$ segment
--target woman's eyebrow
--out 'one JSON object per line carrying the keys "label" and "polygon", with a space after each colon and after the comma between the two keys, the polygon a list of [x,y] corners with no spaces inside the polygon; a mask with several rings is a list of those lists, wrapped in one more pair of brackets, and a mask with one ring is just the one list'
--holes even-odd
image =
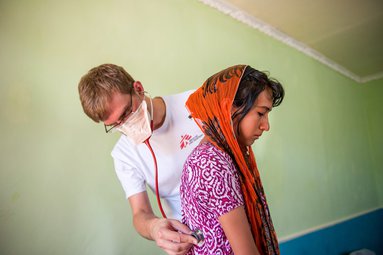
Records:
{"label": "woman's eyebrow", "polygon": [[271,110],[272,112],[272,108],[265,106],[257,106],[255,107],[263,108],[270,112]]}

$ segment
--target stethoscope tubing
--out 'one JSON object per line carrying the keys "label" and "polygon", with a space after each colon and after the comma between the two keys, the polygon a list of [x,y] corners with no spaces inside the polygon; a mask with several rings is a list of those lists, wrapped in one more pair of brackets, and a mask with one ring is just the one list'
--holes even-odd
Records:
{"label": "stethoscope tubing", "polygon": [[146,144],[150,151],[152,155],[154,164],[155,174],[155,188],[156,198],[157,200],[158,206],[162,215],[162,217],[166,219],[167,217],[162,207],[162,206],[159,193],[158,176],[158,169],[157,160],[154,152],[151,146],[149,141],[150,137],[147,139],[146,139],[144,143]]}

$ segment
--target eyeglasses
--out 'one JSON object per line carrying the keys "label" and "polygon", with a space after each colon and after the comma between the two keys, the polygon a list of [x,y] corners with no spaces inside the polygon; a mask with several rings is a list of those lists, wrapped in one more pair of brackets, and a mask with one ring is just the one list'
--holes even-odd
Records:
{"label": "eyeglasses", "polygon": [[117,127],[125,120],[126,120],[128,116],[132,113],[133,99],[132,93],[130,93],[130,100],[131,98],[130,106],[126,108],[116,123],[109,125],[105,125],[104,123],[105,132],[108,133],[112,132]]}

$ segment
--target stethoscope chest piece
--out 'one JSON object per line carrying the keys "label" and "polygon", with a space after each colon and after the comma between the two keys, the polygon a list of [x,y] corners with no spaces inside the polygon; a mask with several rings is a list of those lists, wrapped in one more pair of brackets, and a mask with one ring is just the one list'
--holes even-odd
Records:
{"label": "stethoscope chest piece", "polygon": [[198,246],[202,246],[204,242],[204,237],[203,233],[200,229],[196,229],[196,231],[195,229],[191,235],[195,238],[197,239],[197,244]]}

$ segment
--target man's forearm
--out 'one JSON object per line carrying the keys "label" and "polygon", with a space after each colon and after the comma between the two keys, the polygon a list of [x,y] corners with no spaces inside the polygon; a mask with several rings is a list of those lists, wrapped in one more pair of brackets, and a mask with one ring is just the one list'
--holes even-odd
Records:
{"label": "man's forearm", "polygon": [[160,219],[157,217],[152,213],[150,213],[140,212],[133,216],[133,223],[136,230],[139,234],[145,238],[150,240],[154,240],[154,236],[153,238],[152,233],[153,225]]}

